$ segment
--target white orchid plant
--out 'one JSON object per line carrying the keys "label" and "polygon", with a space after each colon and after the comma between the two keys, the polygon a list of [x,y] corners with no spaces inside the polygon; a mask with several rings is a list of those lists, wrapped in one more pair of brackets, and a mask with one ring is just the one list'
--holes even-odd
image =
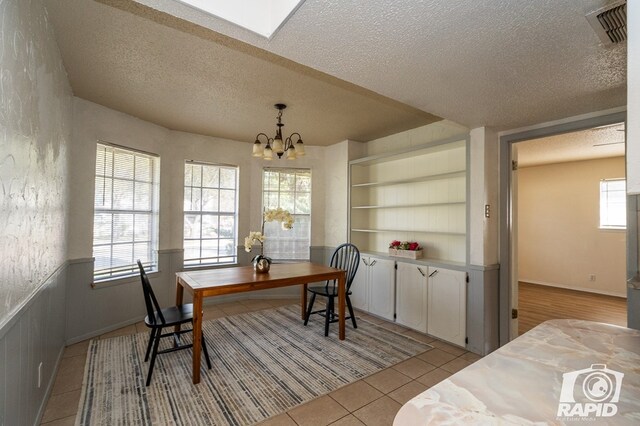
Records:
{"label": "white orchid plant", "polygon": [[264,231],[265,222],[271,222],[275,221],[280,222],[283,230],[289,230],[293,228],[294,218],[288,211],[281,208],[265,210],[263,214],[263,219],[261,229],[261,231],[251,231],[248,237],[245,238],[244,245],[246,252],[251,252],[253,245],[259,243],[261,248],[260,256],[262,257],[265,238]]}

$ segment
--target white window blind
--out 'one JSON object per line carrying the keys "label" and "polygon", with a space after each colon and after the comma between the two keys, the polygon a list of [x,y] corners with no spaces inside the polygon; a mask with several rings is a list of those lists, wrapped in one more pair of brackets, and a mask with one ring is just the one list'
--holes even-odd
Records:
{"label": "white window blind", "polygon": [[238,190],[238,168],[231,166],[198,163],[189,161],[185,165],[184,200],[184,266],[195,266],[237,262],[237,212]]}
{"label": "white window blind", "polygon": [[607,229],[626,229],[626,179],[605,179],[600,181],[600,228]]}
{"label": "white window blind", "polygon": [[93,245],[94,269],[94,280],[98,281],[138,274],[136,262],[139,258],[149,271],[157,270],[158,228],[158,180],[159,160],[157,156],[110,145],[97,143],[95,187]]}
{"label": "white window blind", "polygon": [[263,172],[263,203],[264,209],[282,208],[290,212],[294,218],[293,230],[283,230],[279,222],[270,222],[265,224],[265,233],[266,237],[263,254],[276,260],[308,260],[310,256],[311,210],[311,171],[307,169],[287,169],[265,168]]}

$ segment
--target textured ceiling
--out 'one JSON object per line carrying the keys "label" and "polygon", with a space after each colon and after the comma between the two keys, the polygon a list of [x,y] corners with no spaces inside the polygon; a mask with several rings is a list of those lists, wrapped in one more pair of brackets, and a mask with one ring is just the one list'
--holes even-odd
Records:
{"label": "textured ceiling", "polygon": [[517,143],[517,158],[519,167],[524,167],[572,161],[579,161],[600,158],[625,156],[625,146],[624,142],[625,136],[623,123],[614,125],[600,127],[587,130],[563,134],[521,142]]}
{"label": "textured ceiling", "polygon": [[253,142],[258,132],[264,132],[271,136],[275,134],[277,112],[272,105],[280,102],[288,105],[283,116],[285,136],[295,131],[301,133],[307,145],[328,145],[347,139],[366,141],[430,123],[440,118],[252,46],[143,7],[131,1],[109,1],[117,7],[89,0],[46,0],[45,4],[54,29],[71,85],[75,95],[171,129],[249,142]]}
{"label": "textured ceiling", "polygon": [[217,31],[415,107],[470,127],[486,125],[503,130],[626,105],[626,43],[612,48],[604,48],[585,18],[585,14],[613,2],[605,0],[455,0],[370,0],[363,2],[336,0],[307,0],[270,41],[222,20],[198,13],[170,0],[135,0],[175,15],[185,17]]}
{"label": "textured ceiling", "polygon": [[45,0],[75,95],[173,129],[248,141],[259,131],[273,132],[275,120],[274,102],[289,104],[284,116],[285,132],[299,131],[310,145],[325,145],[349,138],[364,141],[423,125],[443,117],[471,128],[485,125],[501,131],[626,105],[626,44],[604,48],[583,15],[608,4],[610,0],[456,0],[369,0],[364,3],[340,0],[306,0],[270,41],[232,24],[170,0]]}

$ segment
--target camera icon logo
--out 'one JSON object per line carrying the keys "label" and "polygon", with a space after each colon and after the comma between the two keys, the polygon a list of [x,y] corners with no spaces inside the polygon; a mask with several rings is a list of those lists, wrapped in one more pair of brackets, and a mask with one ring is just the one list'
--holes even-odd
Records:
{"label": "camera icon logo", "polygon": [[603,364],[593,364],[590,368],[564,373],[558,409],[558,416],[571,417],[577,416],[582,417],[611,417],[617,413],[617,408],[615,404],[619,401],[624,373],[609,369]]}

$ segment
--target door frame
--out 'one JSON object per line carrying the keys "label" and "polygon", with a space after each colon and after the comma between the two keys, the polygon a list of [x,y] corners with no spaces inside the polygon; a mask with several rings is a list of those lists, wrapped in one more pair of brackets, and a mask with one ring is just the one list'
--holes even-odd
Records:
{"label": "door frame", "polygon": [[511,300],[513,285],[511,281],[512,258],[511,252],[512,206],[512,191],[511,174],[512,168],[511,159],[512,145],[518,142],[582,130],[626,121],[626,111],[607,113],[592,117],[554,124],[550,123],[534,129],[519,131],[499,137],[500,204],[499,249],[500,276],[499,283],[499,341],[500,347],[510,341],[511,325],[511,311],[512,307]]}

